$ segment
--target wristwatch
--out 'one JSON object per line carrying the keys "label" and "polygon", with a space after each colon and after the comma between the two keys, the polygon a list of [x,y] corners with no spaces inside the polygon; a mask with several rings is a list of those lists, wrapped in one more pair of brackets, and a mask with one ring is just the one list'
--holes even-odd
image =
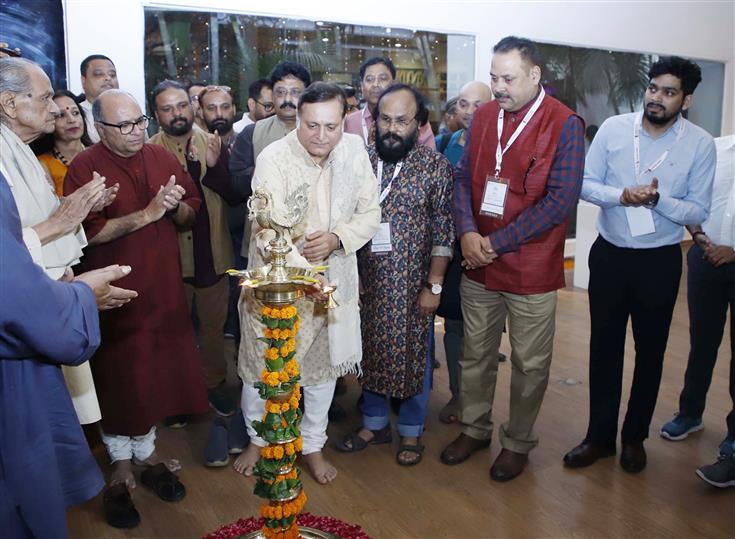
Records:
{"label": "wristwatch", "polygon": [[644,206],[650,209],[655,208],[658,203],[660,198],[660,194],[658,191],[654,196],[652,200],[644,204]]}
{"label": "wristwatch", "polygon": [[438,283],[435,283],[427,282],[425,286],[430,290],[433,295],[437,295],[441,294],[443,289],[442,284]]}

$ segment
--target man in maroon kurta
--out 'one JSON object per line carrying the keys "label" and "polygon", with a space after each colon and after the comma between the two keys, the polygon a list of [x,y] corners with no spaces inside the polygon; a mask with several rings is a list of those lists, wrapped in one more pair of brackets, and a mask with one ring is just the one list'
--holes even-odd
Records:
{"label": "man in maroon kurta", "polygon": [[[93,170],[106,177],[108,182],[121,184],[117,199],[101,212],[89,216],[83,223],[89,242],[82,264],[89,269],[107,266],[114,260],[124,259],[135,269],[119,286],[138,290],[140,301],[129,304],[126,309],[107,311],[101,315],[102,344],[94,359],[92,368],[101,404],[103,439],[113,463],[112,485],[135,486],[131,463],[153,466],[163,462],[155,452],[155,424],[169,415],[205,412],[207,405],[202,372],[183,289],[177,239],[177,228],[190,228],[201,202],[191,178],[171,153],[159,146],[144,144],[144,132],[148,121],[131,95],[119,90],[108,90],[99,97],[93,110],[102,141],[75,157],[66,175],[65,190],[69,194],[88,181]],[[163,463],[172,471],[180,468],[178,462],[171,460]],[[178,491],[183,498],[183,484]]]}

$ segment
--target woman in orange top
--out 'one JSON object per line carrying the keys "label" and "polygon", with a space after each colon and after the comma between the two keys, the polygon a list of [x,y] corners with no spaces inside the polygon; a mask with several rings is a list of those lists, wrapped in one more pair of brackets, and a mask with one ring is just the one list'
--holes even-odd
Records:
{"label": "woman in orange top", "polygon": [[66,90],[57,90],[53,98],[58,107],[60,112],[56,119],[54,132],[40,138],[31,145],[39,160],[46,169],[54,183],[55,192],[60,198],[63,194],[63,181],[69,165],[73,159],[91,143],[87,135],[84,113],[79,104],[78,98],[72,93]]}

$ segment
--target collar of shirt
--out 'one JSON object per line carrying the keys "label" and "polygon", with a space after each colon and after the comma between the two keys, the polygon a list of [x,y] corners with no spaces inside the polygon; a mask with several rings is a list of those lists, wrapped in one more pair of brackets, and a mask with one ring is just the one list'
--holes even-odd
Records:
{"label": "collar of shirt", "polygon": [[[676,121],[667,128],[665,132],[664,132],[654,140],[662,139],[668,136],[673,132],[675,134],[680,124],[683,120],[683,116],[679,112],[677,115]],[[641,135],[653,140],[653,138],[647,131],[642,121],[641,123]]]}
{"label": "collar of shirt", "polygon": [[514,123],[518,121],[523,118],[528,110],[532,107],[539,95],[541,91],[541,87],[542,86],[538,85],[537,91],[531,99],[520,109],[516,111],[507,112],[505,116],[510,121]]}

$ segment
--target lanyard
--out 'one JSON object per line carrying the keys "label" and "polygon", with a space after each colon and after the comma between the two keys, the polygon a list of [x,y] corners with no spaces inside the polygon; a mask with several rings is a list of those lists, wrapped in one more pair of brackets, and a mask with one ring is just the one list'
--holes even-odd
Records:
{"label": "lanyard", "polygon": [[366,123],[365,112],[367,108],[367,104],[364,109],[361,112],[361,125],[365,144],[368,144],[368,138],[369,138],[367,125]]}
{"label": "lanyard", "polygon": [[[643,113],[642,113],[636,117],[634,124],[633,135],[634,157],[636,179],[636,183],[642,175],[640,171],[640,135]],[[675,141],[650,165],[646,169],[642,174],[646,174],[652,172],[656,169],[667,159],[668,155],[674,144],[682,139],[685,129],[685,123],[682,118],[679,118],[679,124]]]}
{"label": "lanyard", "polygon": [[526,126],[530,121],[540,106],[545,96],[545,92],[542,86],[540,93],[532,107],[528,111],[519,125],[508,141],[504,150],[501,144],[501,139],[503,131],[503,124],[505,111],[501,108],[498,115],[497,126],[497,133],[498,141],[496,151],[495,178],[499,177],[502,165],[503,156],[511,146],[514,141],[518,138]]}
{"label": "lanyard", "polygon": [[[403,162],[401,159],[396,165],[391,179],[387,186],[382,190],[379,199],[379,204],[382,204],[385,199],[391,191],[392,184],[400,172]],[[378,172],[377,177],[379,186],[382,186],[383,168],[384,165],[383,160],[379,159],[377,169]]]}

